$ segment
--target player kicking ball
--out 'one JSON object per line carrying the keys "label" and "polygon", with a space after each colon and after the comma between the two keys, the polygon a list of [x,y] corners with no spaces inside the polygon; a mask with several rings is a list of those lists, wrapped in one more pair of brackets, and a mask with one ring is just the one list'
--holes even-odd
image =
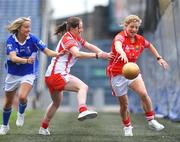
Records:
{"label": "player kicking ball", "polygon": [[149,49],[149,50],[157,59],[158,64],[165,69],[169,68],[166,62],[159,54],[153,45],[149,42],[142,36],[138,34],[137,33],[139,29],[140,23],[141,25],[141,20],[138,16],[134,15],[130,15],[125,18],[123,25],[124,29],[124,30],[116,35],[113,41],[112,48],[112,52],[115,57],[116,58],[111,59],[107,68],[107,74],[110,79],[111,84],[112,88],[113,96],[116,96],[118,100],[120,108],[120,115],[122,119],[122,122],[124,126],[124,135],[127,136],[133,136],[132,127],[130,118],[130,114],[128,110],[128,88],[130,88],[139,95],[139,96],[141,100],[146,119],[147,119],[149,127],[158,131],[164,129],[164,126],[154,119],[154,113],[151,100],[148,94],[143,80],[141,74],[137,73],[136,75],[135,73],[135,78],[130,75],[132,75],[131,73],[125,72],[131,76],[125,76],[127,75],[123,73],[123,65],[124,67],[127,62],[132,62],[130,67],[134,67],[136,66],[132,66],[132,63],[136,63],[136,61],[144,49],[145,48]]}

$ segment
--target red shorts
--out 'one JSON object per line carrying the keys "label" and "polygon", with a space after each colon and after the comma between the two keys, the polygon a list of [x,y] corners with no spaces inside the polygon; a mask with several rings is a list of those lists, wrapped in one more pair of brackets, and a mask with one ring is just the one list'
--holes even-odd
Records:
{"label": "red shorts", "polygon": [[45,78],[45,82],[51,94],[52,95],[55,91],[59,91],[59,92],[63,90],[65,86],[66,82],[64,78],[59,74],[53,74],[53,75],[46,77]]}

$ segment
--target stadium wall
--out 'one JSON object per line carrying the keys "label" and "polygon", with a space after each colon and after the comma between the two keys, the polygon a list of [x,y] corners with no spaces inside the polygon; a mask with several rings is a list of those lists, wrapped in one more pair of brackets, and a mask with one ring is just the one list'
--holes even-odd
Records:
{"label": "stadium wall", "polygon": [[[180,32],[179,28],[180,16],[180,2],[177,0],[172,0],[168,5],[159,19],[157,27],[154,32],[146,32],[145,34],[146,38],[154,44],[159,52],[167,61],[170,67],[168,71],[164,71],[156,62],[147,51],[144,53],[139,62],[141,67],[142,73],[150,95],[154,103],[154,107],[157,113],[162,114],[163,116],[175,121],[180,121],[180,87],[179,89],[180,83],[180,41],[177,39],[180,39]],[[130,106],[133,111],[133,107],[137,105],[135,103]],[[137,99],[132,99],[135,100]]]}

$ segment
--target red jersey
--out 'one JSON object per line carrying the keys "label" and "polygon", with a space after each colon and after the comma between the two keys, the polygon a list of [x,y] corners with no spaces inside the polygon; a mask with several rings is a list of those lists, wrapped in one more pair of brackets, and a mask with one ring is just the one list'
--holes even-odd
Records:
{"label": "red jersey", "polygon": [[150,46],[150,42],[149,42],[142,36],[138,34],[135,35],[135,41],[133,42],[132,43],[126,31],[121,31],[123,32],[118,33],[115,37],[113,41],[111,51],[115,56],[109,63],[107,69],[107,75],[110,76],[114,76],[122,74],[122,68],[125,63],[119,59],[118,59],[120,54],[118,53],[117,52],[115,48],[115,43],[116,41],[120,41],[122,43],[122,47],[124,51],[125,52],[129,62],[133,62],[135,63],[139,56],[145,48],[149,48]]}

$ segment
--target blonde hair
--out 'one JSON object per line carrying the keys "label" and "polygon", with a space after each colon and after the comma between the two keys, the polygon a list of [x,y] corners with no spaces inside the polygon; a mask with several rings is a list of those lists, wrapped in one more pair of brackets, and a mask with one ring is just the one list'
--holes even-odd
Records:
{"label": "blonde hair", "polygon": [[128,16],[124,19],[122,26],[124,27],[122,28],[124,28],[132,22],[139,22],[140,25],[142,21],[137,15],[130,15]]}
{"label": "blonde hair", "polygon": [[25,21],[31,21],[30,17],[20,17],[18,18],[12,22],[7,26],[7,30],[11,33],[15,34],[19,31],[18,30],[22,25]]}

